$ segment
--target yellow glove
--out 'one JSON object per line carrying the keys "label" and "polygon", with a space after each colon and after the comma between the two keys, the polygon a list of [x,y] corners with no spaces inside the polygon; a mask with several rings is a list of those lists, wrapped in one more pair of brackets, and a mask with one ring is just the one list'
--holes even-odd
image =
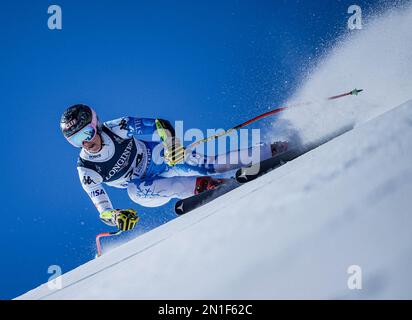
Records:
{"label": "yellow glove", "polygon": [[139,219],[136,214],[136,211],[132,209],[119,210],[118,208],[113,210],[109,210],[105,211],[100,214],[100,218],[103,222],[116,225],[120,230],[124,231],[128,231],[134,228]]}
{"label": "yellow glove", "polygon": [[173,166],[183,161],[185,154],[185,150],[181,144],[179,139],[175,137],[174,129],[171,126],[169,122],[163,120],[157,119],[155,120],[157,131],[163,143],[164,149],[164,160],[169,166]]}
{"label": "yellow glove", "polygon": [[184,161],[185,150],[184,148],[181,144],[179,139],[175,138],[168,138],[164,143],[164,159],[165,161],[169,166],[173,166]]}
{"label": "yellow glove", "polygon": [[115,220],[116,224],[119,229],[123,231],[127,231],[133,229],[140,218],[136,216],[136,211],[132,209],[126,209],[124,210],[120,210],[116,213]]}

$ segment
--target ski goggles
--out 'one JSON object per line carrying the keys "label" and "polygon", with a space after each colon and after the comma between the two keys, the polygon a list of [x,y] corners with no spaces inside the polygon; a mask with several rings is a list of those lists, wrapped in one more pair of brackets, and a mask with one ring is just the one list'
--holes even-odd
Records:
{"label": "ski goggles", "polygon": [[71,136],[67,138],[68,142],[72,144],[74,146],[79,148],[83,146],[83,142],[88,141],[90,141],[96,137],[97,131],[96,125],[92,123],[86,126],[76,133]]}

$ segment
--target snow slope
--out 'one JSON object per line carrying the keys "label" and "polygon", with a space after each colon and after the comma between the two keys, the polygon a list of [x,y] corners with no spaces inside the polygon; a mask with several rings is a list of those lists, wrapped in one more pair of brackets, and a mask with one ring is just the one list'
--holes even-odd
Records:
{"label": "snow slope", "polygon": [[[50,291],[46,283],[18,298],[24,299],[203,299],[342,298],[346,299],[383,298],[412,298],[412,216],[411,207],[412,185],[412,100],[361,125],[334,140],[203,207],[149,232],[62,276],[63,289]],[[347,271],[352,264],[362,268],[362,290],[349,290],[347,284],[349,275]]]}

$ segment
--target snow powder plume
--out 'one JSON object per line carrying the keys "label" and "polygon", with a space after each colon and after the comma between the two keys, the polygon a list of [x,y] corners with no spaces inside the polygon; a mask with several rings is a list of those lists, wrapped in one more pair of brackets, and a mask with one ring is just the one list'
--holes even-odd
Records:
{"label": "snow powder plume", "polygon": [[[285,105],[292,105],[307,101],[316,102],[309,106],[299,107],[284,113],[282,117],[292,127],[299,130],[299,138],[304,142],[311,141],[343,126],[358,124],[374,117],[406,101],[412,97],[412,36],[411,28],[412,18],[412,5],[389,10],[372,18],[369,23],[363,25],[363,29],[348,32],[329,53],[319,60],[317,66],[308,72],[297,92]],[[346,97],[339,100],[325,102],[323,98],[356,88],[366,89],[357,97]],[[280,122],[274,122],[275,129]]]}

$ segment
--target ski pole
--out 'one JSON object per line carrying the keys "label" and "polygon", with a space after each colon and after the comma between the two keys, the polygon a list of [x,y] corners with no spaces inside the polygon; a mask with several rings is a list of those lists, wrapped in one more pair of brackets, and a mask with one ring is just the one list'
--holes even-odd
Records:
{"label": "ski pole", "polygon": [[[287,107],[280,107],[270,111],[264,113],[242,123],[229,129],[200,140],[194,142],[187,147],[185,151],[191,150],[202,143],[204,143],[217,138],[228,134],[258,120],[283,111],[291,108],[303,105],[308,105],[314,102],[305,102],[307,103],[302,103],[295,105]],[[326,98],[325,100],[333,100],[352,95],[357,95],[364,90],[355,88],[354,90],[344,93]]]}
{"label": "ski pole", "polygon": [[97,253],[98,257],[100,257],[102,253],[101,252],[101,247],[100,238],[104,237],[115,236],[120,235],[122,232],[122,230],[118,230],[118,231],[109,232],[105,232],[101,233],[96,236],[96,241]]}
{"label": "ski pole", "polygon": [[327,100],[333,100],[343,97],[351,95],[355,95],[356,97],[361,91],[362,93],[363,89],[356,89],[355,87],[355,89],[349,92],[334,96],[327,98]]}

